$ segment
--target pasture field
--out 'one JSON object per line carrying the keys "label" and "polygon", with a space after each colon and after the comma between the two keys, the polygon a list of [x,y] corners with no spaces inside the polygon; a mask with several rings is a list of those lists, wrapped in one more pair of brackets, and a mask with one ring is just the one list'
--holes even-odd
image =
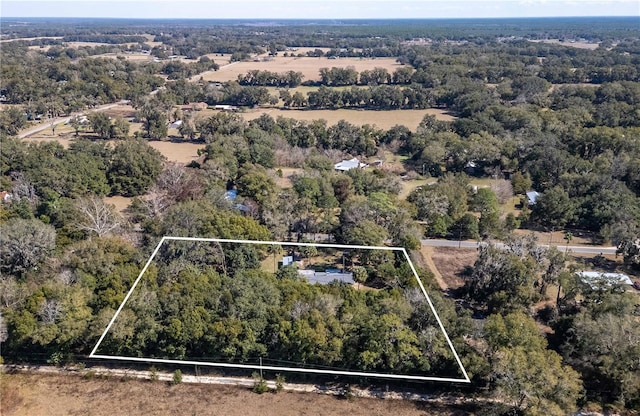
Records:
{"label": "pasture field", "polygon": [[1,38],[0,43],[3,43],[15,41],[29,41],[43,39],[62,39],[62,37],[60,36],[42,36],[40,37],[32,37],[20,38],[2,39]]}
{"label": "pasture field", "polygon": [[599,43],[594,43],[583,41],[568,41],[557,39],[546,39],[544,40],[529,40],[530,42],[537,43],[544,43],[564,46],[576,48],[581,49],[594,50],[599,47]]}
{"label": "pasture field", "polygon": [[329,59],[325,57],[317,57],[277,56],[265,61],[263,56],[256,58],[260,61],[236,62],[223,66],[217,71],[212,71],[202,74],[203,79],[207,81],[225,82],[238,80],[238,75],[243,75],[252,70],[267,70],[272,72],[283,73],[291,70],[301,72],[304,76],[303,81],[320,81],[319,69],[323,68],[329,68],[336,67],[343,68],[352,67],[358,72],[365,70],[371,70],[377,67],[385,68],[389,73],[393,73],[397,69],[404,66],[396,62],[396,58],[349,58]]}
{"label": "pasture field", "polygon": [[309,121],[320,119],[326,120],[329,126],[337,124],[341,120],[345,120],[354,125],[363,125],[367,124],[374,125],[381,129],[389,129],[396,125],[404,125],[414,132],[425,115],[435,115],[438,120],[448,121],[455,120],[455,117],[440,109],[410,110],[365,110],[349,109],[327,110],[291,110],[271,108],[258,108],[240,114],[248,121],[259,117],[263,114],[267,114],[275,119],[279,116],[300,120]]}

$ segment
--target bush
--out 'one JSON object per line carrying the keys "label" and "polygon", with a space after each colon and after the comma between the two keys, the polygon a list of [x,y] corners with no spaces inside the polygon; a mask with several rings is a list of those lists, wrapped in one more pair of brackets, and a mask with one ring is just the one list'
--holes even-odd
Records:
{"label": "bush", "polygon": [[285,381],[285,377],[284,376],[280,374],[276,374],[276,392],[280,392],[283,390]]}
{"label": "bush", "polygon": [[253,377],[255,379],[254,384],[252,389],[254,393],[261,394],[268,392],[269,388],[265,379],[261,376],[254,372]]}
{"label": "bush", "polygon": [[182,373],[180,369],[176,369],[173,375],[172,384],[175,385],[182,383]]}
{"label": "bush", "polygon": [[[149,370],[150,375],[149,379],[151,382],[155,382],[159,380],[159,377],[158,370],[155,366],[151,366]],[[175,373],[174,375],[174,380],[175,378]],[[181,374],[180,377],[181,379]]]}
{"label": "bush", "polygon": [[97,374],[95,370],[91,370],[84,373],[82,377],[86,379],[91,379],[95,378]]}

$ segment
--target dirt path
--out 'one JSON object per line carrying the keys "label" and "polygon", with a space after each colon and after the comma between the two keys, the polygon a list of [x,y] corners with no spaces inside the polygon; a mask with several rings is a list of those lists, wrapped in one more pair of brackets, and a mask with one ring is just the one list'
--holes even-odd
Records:
{"label": "dirt path", "polygon": [[446,291],[450,288],[449,287],[438,270],[432,258],[432,255],[435,249],[432,247],[422,245],[420,251],[421,254],[426,266],[428,267],[433,274],[441,290]]}

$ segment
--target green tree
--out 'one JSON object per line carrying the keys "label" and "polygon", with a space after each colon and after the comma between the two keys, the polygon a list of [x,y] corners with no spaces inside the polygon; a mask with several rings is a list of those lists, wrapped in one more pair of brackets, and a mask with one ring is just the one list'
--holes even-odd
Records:
{"label": "green tree", "polygon": [[9,106],[0,111],[0,134],[4,135],[13,136],[17,135],[20,130],[25,127],[27,122],[27,118],[24,112],[21,108]]}
{"label": "green tree", "polygon": [[486,237],[486,236],[495,235],[499,230],[499,205],[496,197],[492,190],[487,188],[482,188],[477,191],[473,201],[474,205],[474,210],[480,213],[480,218],[478,224],[478,230],[480,235]]}
{"label": "green tree", "polygon": [[552,229],[563,229],[567,224],[573,220],[575,209],[575,204],[564,189],[560,186],[556,186],[542,193],[537,199],[532,208],[532,218],[539,223]]}
{"label": "green tree", "polygon": [[109,139],[113,137],[112,124],[109,116],[102,112],[92,112],[88,118],[90,124],[93,132],[97,134],[99,138],[104,139]]}
{"label": "green tree", "polygon": [[522,195],[531,189],[532,183],[531,179],[529,176],[518,171],[513,174],[511,178],[511,185],[512,183],[514,193]]}
{"label": "green tree", "polygon": [[138,118],[143,119],[143,126],[147,137],[153,139],[161,139],[167,136],[168,129],[167,122],[168,121],[166,116],[160,105],[155,101],[150,100],[142,106],[138,112]]}
{"label": "green tree", "polygon": [[455,223],[452,229],[453,236],[461,240],[465,239],[477,239],[479,236],[479,231],[478,218],[474,215],[470,213],[467,213],[461,217]]}
{"label": "green tree", "polygon": [[520,254],[497,248],[491,245],[484,245],[479,248],[480,253],[474,265],[473,271],[466,283],[465,287],[469,296],[480,304],[488,306],[489,311],[501,311],[508,312],[512,310],[521,310],[530,307],[539,297],[535,290],[534,285],[537,281],[538,277],[536,273],[538,263],[532,256]]}
{"label": "green tree", "polygon": [[140,139],[130,139],[117,143],[114,149],[110,166],[107,173],[107,177],[113,193],[128,196],[136,196],[145,193],[160,173],[162,169],[163,156],[156,150],[151,147],[144,141]]}
{"label": "green tree", "polygon": [[562,364],[562,359],[556,352],[546,349],[547,345],[546,340],[542,337],[534,320],[522,313],[512,313],[503,317],[497,314],[489,317],[485,326],[485,338],[491,350],[490,359],[492,366],[492,377],[495,381],[495,390],[506,399],[511,406],[526,415],[564,415],[575,410],[582,384],[579,375],[570,367]]}
{"label": "green tree", "polygon": [[576,316],[566,334],[566,339],[561,349],[567,359],[576,369],[582,373],[587,389],[587,395],[593,400],[608,402],[615,402],[624,407],[633,408],[640,403],[640,365],[637,359],[640,354],[640,327],[637,323],[637,318],[630,314],[620,314],[607,313],[597,316],[592,316],[588,313],[582,313]]}

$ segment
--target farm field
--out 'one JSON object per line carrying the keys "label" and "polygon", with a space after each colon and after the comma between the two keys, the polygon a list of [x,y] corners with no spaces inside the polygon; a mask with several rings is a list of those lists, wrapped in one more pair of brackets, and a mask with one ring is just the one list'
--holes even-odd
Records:
{"label": "farm field", "polygon": [[593,50],[598,49],[599,43],[594,43],[583,41],[577,41],[573,42],[556,39],[548,39],[544,40],[530,40],[530,42],[539,43],[543,43],[559,45],[571,47],[581,49]]}
{"label": "farm field", "polygon": [[203,79],[207,81],[225,82],[237,80],[238,75],[243,75],[252,70],[270,71],[280,73],[290,71],[296,71],[301,72],[304,76],[303,81],[319,81],[320,77],[319,72],[320,68],[340,67],[341,68],[352,67],[358,72],[365,70],[371,70],[377,67],[385,68],[389,73],[393,73],[397,69],[404,66],[396,62],[396,58],[378,58],[374,59],[364,58],[348,58],[330,59],[323,57],[286,57],[276,56],[269,60],[263,61],[263,57],[257,58],[261,61],[236,62],[223,66],[217,71],[213,71],[202,74]]}
{"label": "farm field", "polygon": [[420,403],[405,401],[355,398],[349,400],[313,393],[270,393],[259,395],[245,388],[214,385],[195,385],[183,384],[172,386],[166,383],[131,380],[123,381],[117,378],[105,379],[85,379],[72,375],[62,376],[19,374],[4,375],[0,382],[3,416],[35,416],[78,415],[105,416],[134,414],[171,415],[179,414],[240,416],[249,415],[275,416],[302,415],[313,415],[332,416],[337,415],[368,416],[397,415],[416,416],[428,414],[436,416],[463,414],[450,409],[443,410]]}
{"label": "farm field", "polygon": [[354,125],[361,125],[370,124],[382,129],[389,129],[396,125],[403,125],[413,131],[415,131],[425,115],[435,115],[437,120],[450,121],[456,118],[443,110],[437,109],[415,110],[361,110],[349,109],[327,110],[289,110],[270,108],[260,108],[241,113],[246,120],[252,120],[259,117],[263,114],[267,114],[275,119],[279,116],[300,120],[309,121],[320,119],[326,120],[329,126],[337,124],[341,120],[345,120]]}

